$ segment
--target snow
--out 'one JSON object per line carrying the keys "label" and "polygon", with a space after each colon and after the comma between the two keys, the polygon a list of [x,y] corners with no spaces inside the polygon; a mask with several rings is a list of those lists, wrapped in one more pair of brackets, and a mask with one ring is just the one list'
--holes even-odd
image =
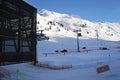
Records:
{"label": "snow", "polygon": [[[98,31],[99,39],[107,40],[112,41],[120,41],[120,23],[116,23],[104,22],[105,23],[101,22],[93,22],[86,20],[82,19],[79,17],[73,16],[75,15],[63,14],[51,11],[49,11],[44,9],[40,11],[37,15],[37,22],[39,22],[39,24],[37,24],[38,31],[39,30],[45,30],[45,32],[44,33],[51,37],[62,37],[60,36],[69,37],[73,37],[75,38],[76,36],[74,31],[80,29],[83,37],[86,38],[96,38],[96,30]],[[50,22],[52,23],[49,23]]]}
{"label": "snow", "polygon": [[[11,65],[3,66],[6,69],[10,71],[11,75],[11,79],[6,78],[2,80],[120,80],[120,53],[120,23],[98,23],[87,21],[88,20],[79,19],[79,17],[75,17],[70,15],[65,14],[61,14],[44,10],[43,10],[38,14],[37,19],[40,23],[41,24],[37,24],[38,30],[42,29],[46,29],[44,32],[46,35],[50,37],[50,40],[46,41],[38,41],[37,44],[37,58],[39,62],[40,63],[58,66],[61,65],[72,65],[72,68],[59,70],[54,70],[46,68],[30,65],[30,63],[24,63]],[[80,51],[82,52],[77,52],[77,50],[76,33],[72,31],[78,28],[79,25],[85,25],[86,23],[87,28],[81,28],[82,37],[79,37],[79,41]],[[104,65],[108,65],[111,69],[107,71],[102,73],[97,73],[96,69],[99,67],[104,66]],[[95,29],[99,30],[98,32],[99,40],[96,39],[96,34]],[[47,25],[48,21],[51,21],[56,25]],[[61,52],[59,52],[65,49],[69,51],[64,54]],[[109,48],[106,50],[101,50],[98,48],[102,47]],[[17,76],[16,71],[19,68],[20,72]],[[64,25],[64,27],[59,26],[58,22]],[[53,28],[48,30],[50,26]],[[88,52],[85,52],[85,50],[89,50]],[[57,29],[61,29],[58,32]],[[89,31],[89,34],[85,33]],[[57,49],[58,53],[55,52]],[[86,49],[81,48],[86,47]],[[47,53],[47,56],[44,54]],[[109,35],[113,34],[113,36]]]}
{"label": "snow", "polygon": [[[75,43],[77,42],[73,39],[68,38],[64,38],[60,39],[61,38],[56,38],[56,42],[46,41],[38,41],[37,48],[38,46],[37,50],[38,56],[37,54],[38,60],[41,63],[52,65],[72,65],[72,68],[60,70],[54,70],[46,68],[31,65],[28,63],[24,63],[12,65],[6,66],[2,66],[6,69],[9,70],[12,76],[11,77],[12,80],[16,80],[17,79],[16,70],[18,69],[20,70],[20,74],[18,75],[18,79],[21,80],[60,80],[81,80],[79,79],[86,80],[120,80],[120,71],[119,66],[120,68],[119,62],[120,64],[120,48],[115,48],[119,46],[120,42],[107,41],[90,39],[82,40],[80,40],[80,49],[82,51],[85,49],[81,49],[84,46],[88,49],[90,49],[93,51],[85,52],[69,52],[69,51],[76,50],[76,46]],[[109,65],[110,69],[111,70],[101,73],[98,74],[96,70],[99,67],[104,65]],[[54,53],[55,50],[61,50],[63,49],[67,49],[68,51],[65,55],[63,53],[55,54]],[[99,50],[99,47],[106,47],[109,49],[107,50]],[[50,52],[54,54],[49,54],[46,56],[45,57],[44,53],[50,53]],[[86,41],[86,45],[83,44],[85,44]],[[67,41],[68,43],[65,42]]]}

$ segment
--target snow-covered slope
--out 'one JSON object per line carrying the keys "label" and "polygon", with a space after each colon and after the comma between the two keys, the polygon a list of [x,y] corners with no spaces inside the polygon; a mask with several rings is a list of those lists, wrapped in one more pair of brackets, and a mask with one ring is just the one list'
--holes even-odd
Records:
{"label": "snow-covered slope", "polygon": [[44,33],[50,37],[51,40],[54,37],[69,37],[76,38],[76,34],[75,30],[81,30],[82,36],[81,40],[82,39],[84,39],[97,38],[97,34],[98,34],[98,38],[100,39],[112,41],[120,41],[120,23],[115,23],[103,22],[105,23],[101,22],[91,22],[87,20],[82,19],[78,16],[66,14],[62,14],[55,12],[46,10],[42,9],[44,10],[39,11],[37,15],[37,30],[45,30]]}

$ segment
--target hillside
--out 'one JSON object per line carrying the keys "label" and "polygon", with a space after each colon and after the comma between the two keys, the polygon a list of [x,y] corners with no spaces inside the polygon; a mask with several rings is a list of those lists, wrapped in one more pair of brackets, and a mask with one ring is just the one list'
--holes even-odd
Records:
{"label": "hillside", "polygon": [[97,38],[97,34],[98,36],[98,38],[103,40],[116,41],[120,41],[120,23],[116,23],[104,22],[93,22],[86,20],[82,19],[78,16],[75,15],[63,14],[51,11],[46,10],[42,9],[44,10],[39,11],[37,15],[37,30],[45,30],[44,33],[52,39],[55,37],[65,37],[76,38],[76,32],[74,31],[79,30],[81,30],[82,38],[80,39],[86,39]]}

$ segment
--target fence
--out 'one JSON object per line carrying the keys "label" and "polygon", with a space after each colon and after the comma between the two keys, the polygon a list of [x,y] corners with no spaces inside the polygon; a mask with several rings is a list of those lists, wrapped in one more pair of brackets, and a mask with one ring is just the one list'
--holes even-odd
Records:
{"label": "fence", "polygon": [[57,52],[47,53],[43,53],[43,55],[48,56],[46,55],[58,54],[65,54],[63,55],[70,53],[78,53],[87,52],[88,54],[89,51],[93,51],[93,49],[89,49],[85,50],[82,50],[78,52],[77,50],[71,50],[67,52]]}
{"label": "fence", "polygon": [[[56,66],[58,65],[53,65],[45,64],[37,63],[35,66],[46,68],[55,70],[66,69],[72,68],[72,65],[60,65]],[[34,65],[34,62],[32,62],[32,65]]]}

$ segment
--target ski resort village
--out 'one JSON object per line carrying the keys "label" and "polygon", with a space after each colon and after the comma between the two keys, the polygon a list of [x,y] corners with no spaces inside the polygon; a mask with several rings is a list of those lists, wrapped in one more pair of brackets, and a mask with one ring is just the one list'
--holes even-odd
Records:
{"label": "ski resort village", "polygon": [[0,0],[0,80],[120,80],[120,22],[96,22],[81,18],[80,16],[63,13],[58,12],[45,9],[37,10],[37,8],[36,8],[30,4],[25,0]]}

